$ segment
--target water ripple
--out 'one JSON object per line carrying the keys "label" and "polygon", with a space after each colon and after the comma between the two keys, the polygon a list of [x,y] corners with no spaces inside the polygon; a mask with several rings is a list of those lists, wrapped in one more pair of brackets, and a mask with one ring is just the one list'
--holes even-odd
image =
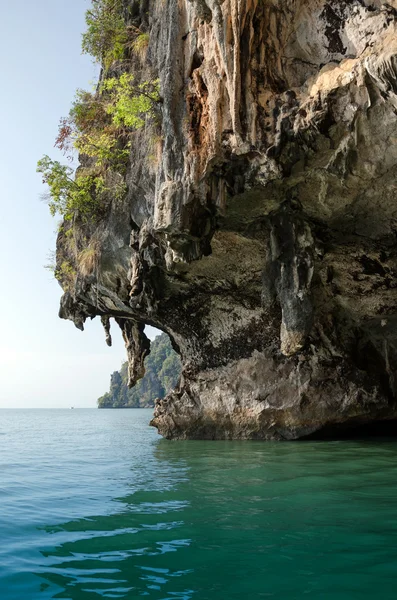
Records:
{"label": "water ripple", "polygon": [[2,600],[92,600],[97,598],[209,600],[273,598],[291,600],[307,597],[317,600],[372,600],[375,594],[383,600],[394,600],[397,565],[397,515],[395,507],[397,492],[397,445],[395,441],[315,442],[285,444],[240,442],[168,442],[158,439],[154,430],[147,427],[149,411],[75,411],[2,411],[2,426],[7,435],[0,438],[0,536],[0,591]]}

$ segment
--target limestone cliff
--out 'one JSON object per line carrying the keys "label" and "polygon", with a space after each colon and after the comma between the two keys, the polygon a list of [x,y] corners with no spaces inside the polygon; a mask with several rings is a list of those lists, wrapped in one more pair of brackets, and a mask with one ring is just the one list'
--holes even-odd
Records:
{"label": "limestone cliff", "polygon": [[128,362],[123,363],[120,370],[112,373],[110,379],[110,390],[97,400],[98,408],[153,408],[156,399],[164,398],[168,392],[175,388],[179,380],[181,368],[179,357],[172,348],[169,338],[165,333],[154,338],[151,342],[151,351],[145,362],[145,376],[132,388],[128,388]]}
{"label": "limestone cliff", "polygon": [[[114,318],[122,330],[128,354],[131,385],[143,375],[143,362],[151,344],[142,331],[147,323],[167,332],[184,365],[179,389],[157,403],[152,424],[167,438],[228,438],[295,439],[334,428],[396,418],[397,292],[397,0],[387,4],[374,0],[136,0],[124,3],[130,24],[150,33],[147,52],[135,70],[160,78],[161,114],[159,129],[144,128],[135,134],[126,180],[128,195],[111,201],[99,223],[81,225],[81,236],[96,248],[95,269],[77,269],[77,278],[61,299],[60,316],[82,327],[86,317],[101,316],[109,337],[109,318]],[[57,261],[72,260],[62,232],[58,237]]]}

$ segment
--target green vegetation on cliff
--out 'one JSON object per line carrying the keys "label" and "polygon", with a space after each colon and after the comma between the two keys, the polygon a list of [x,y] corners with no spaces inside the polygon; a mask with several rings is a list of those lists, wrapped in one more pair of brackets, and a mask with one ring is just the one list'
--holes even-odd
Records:
{"label": "green vegetation on cliff", "polygon": [[97,400],[98,408],[136,408],[153,407],[155,398],[162,398],[172,389],[176,386],[181,372],[181,365],[179,357],[172,348],[170,340],[166,334],[161,334],[151,344],[151,353],[146,359],[145,364],[146,374],[131,390],[127,386],[128,375],[127,370],[127,361],[122,366],[120,371],[115,371],[111,376],[110,391]]}
{"label": "green vegetation on cliff", "polygon": [[123,17],[123,4],[122,0],[94,0],[90,9],[86,11],[86,30],[82,37],[82,51],[92,56],[95,60],[106,68],[115,60],[123,58],[125,45],[128,40],[127,30]]}
{"label": "green vegetation on cliff", "polygon": [[123,6],[122,0],[92,0],[92,6],[86,13],[87,29],[82,38],[82,51],[92,55],[93,59],[101,64],[102,70],[99,82],[94,91],[78,90],[68,116],[60,120],[55,146],[72,162],[77,153],[80,159],[80,165],[75,174],[72,166],[62,164],[46,155],[37,163],[37,171],[42,174],[43,181],[48,187],[47,197],[51,214],[60,214],[66,221],[74,221],[75,217],[83,220],[95,218],[107,205],[109,198],[118,199],[126,194],[125,173],[131,149],[131,142],[136,131],[149,124],[158,123],[161,103],[158,80],[150,78],[150,73],[143,74],[143,62],[150,35],[133,24]]}

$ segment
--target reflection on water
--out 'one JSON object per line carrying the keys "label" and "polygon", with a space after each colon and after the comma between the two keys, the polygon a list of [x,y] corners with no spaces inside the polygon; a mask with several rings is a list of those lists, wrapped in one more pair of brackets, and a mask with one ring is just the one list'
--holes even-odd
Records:
{"label": "reflection on water", "polygon": [[[390,523],[394,525],[393,538],[397,532],[395,507],[386,472],[395,470],[396,444],[382,444],[376,449],[367,443],[301,444],[278,444],[195,442],[170,443],[162,440],[153,449],[153,454],[145,469],[147,479],[136,481],[136,464],[131,467],[130,493],[116,500],[120,507],[114,514],[73,521],[46,530],[61,537],[55,550],[44,553],[50,566],[41,575],[62,589],[55,597],[89,599],[91,595],[116,598],[148,597],[152,599],[175,598],[263,598],[267,597],[296,598],[306,595],[352,598],[355,590],[367,598],[364,581],[376,580],[375,572],[381,570],[386,594],[393,591],[397,552],[390,536]],[[383,515],[378,514],[380,501],[383,505]]]}
{"label": "reflection on water", "polygon": [[[45,528],[47,534],[55,535],[56,547],[40,553],[46,558],[45,566],[39,574],[61,590],[53,598],[88,598],[92,595],[115,598],[131,598],[144,596],[152,598],[177,598],[189,600],[195,591],[185,586],[184,577],[193,571],[189,568],[180,568],[185,561],[181,556],[192,541],[184,536],[184,522],[180,516],[189,505],[189,500],[180,499],[184,496],[177,490],[180,485],[188,482],[188,469],[183,456],[167,460],[167,443],[164,451],[159,450],[164,442],[157,439],[148,449],[143,461],[133,461],[128,471],[128,477],[124,482],[127,493],[114,499],[115,509],[112,514],[88,517]],[[167,557],[174,553],[176,557]]]}
{"label": "reflection on water", "polygon": [[[19,526],[24,534],[17,542],[9,533],[13,557],[0,584],[3,598],[91,600],[101,598],[197,599],[206,600],[276,598],[290,600],[308,596],[316,600],[373,600],[374,593],[383,600],[394,599],[397,568],[397,442],[379,441],[280,443],[237,442],[170,442],[159,439],[146,425],[145,411],[122,411],[122,417],[108,411],[105,415],[84,422],[69,433],[71,440],[67,456],[63,456],[63,477],[46,479],[45,473],[49,465],[39,475],[41,488],[34,502],[47,508],[32,529],[21,519]],[[26,497],[21,507],[17,504],[17,512],[27,509]],[[60,419],[57,428],[66,427]]]}

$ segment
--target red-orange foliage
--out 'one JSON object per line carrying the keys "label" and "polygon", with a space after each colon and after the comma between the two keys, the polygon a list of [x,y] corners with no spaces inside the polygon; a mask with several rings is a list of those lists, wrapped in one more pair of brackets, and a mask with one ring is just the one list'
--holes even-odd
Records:
{"label": "red-orange foliage", "polygon": [[[72,152],[72,142],[71,137],[73,130],[71,122],[69,117],[67,118],[64,117],[60,119],[58,130],[58,134],[54,146],[61,150],[63,153],[65,155]],[[67,156],[71,160],[72,156]]]}

